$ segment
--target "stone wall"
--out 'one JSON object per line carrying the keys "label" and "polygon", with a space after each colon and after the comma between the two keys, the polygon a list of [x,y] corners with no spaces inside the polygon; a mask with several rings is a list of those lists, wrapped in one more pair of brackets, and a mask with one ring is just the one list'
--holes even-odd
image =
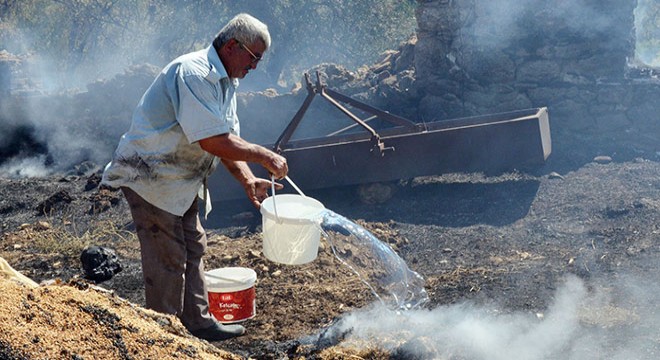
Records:
{"label": "stone wall", "polygon": [[574,156],[586,159],[593,155],[605,155],[615,158],[643,157],[649,159],[660,159],[660,118],[659,111],[660,87],[654,78],[641,76],[627,64],[634,53],[634,18],[635,0],[463,0],[418,0],[418,30],[414,56],[417,90],[419,94],[418,119],[429,121],[536,107],[548,107],[555,153],[567,159]]}

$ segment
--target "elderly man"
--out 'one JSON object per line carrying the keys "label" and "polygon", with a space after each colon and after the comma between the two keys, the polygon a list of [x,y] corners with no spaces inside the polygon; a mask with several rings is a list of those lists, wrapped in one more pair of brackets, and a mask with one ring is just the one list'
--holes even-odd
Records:
{"label": "elderly man", "polygon": [[285,177],[288,170],[285,158],[261,146],[247,142],[239,137],[239,122],[236,113],[236,90],[239,80],[256,67],[271,41],[267,26],[250,15],[240,13],[225,25],[208,48],[181,56],[166,66],[146,91],[135,110],[130,128],[122,137],[111,161],[104,171],[102,184],[121,188],[130,207],[140,244],[147,307],[160,312],[177,315],[194,336],[211,341],[222,340],[242,335],[246,330],[241,325],[222,325],[210,315],[202,257],[206,248],[206,236],[199,219],[198,198],[204,200],[206,212],[210,211],[207,178],[220,161],[242,185],[250,201],[258,208],[272,182],[254,176],[247,164],[251,162],[262,166],[278,179]]}

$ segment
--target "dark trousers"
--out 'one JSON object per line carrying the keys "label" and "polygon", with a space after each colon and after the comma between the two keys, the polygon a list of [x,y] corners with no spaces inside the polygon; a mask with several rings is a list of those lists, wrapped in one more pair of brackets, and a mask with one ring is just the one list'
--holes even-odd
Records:
{"label": "dark trousers", "polygon": [[204,266],[202,258],[207,246],[207,238],[199,219],[197,199],[183,216],[177,216],[153,206],[128,187],[121,188],[130,207],[141,249],[142,268],[145,287],[146,307],[162,313],[177,315],[185,327],[192,331],[210,326],[215,322],[209,313],[207,290],[204,275]]}

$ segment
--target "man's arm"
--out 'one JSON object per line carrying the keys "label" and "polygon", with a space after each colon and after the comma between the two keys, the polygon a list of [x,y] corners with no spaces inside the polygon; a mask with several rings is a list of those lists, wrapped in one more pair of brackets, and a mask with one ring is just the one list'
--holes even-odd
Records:
{"label": "man's arm", "polygon": [[[286,159],[282,156],[259,145],[248,142],[238,136],[231,134],[223,134],[200,140],[199,143],[202,149],[216,156],[220,157],[223,161],[227,160],[235,162],[250,162],[257,163],[261,165],[278,179],[282,179],[287,175],[288,169]],[[255,178],[246,163],[244,166],[238,165],[234,170],[239,172],[239,180],[244,179]]]}
{"label": "man's arm", "polygon": [[246,162],[242,161],[226,160],[228,159],[220,158],[223,164],[231,174],[235,178],[242,184],[246,183],[254,179],[255,177],[251,170]]}
{"label": "man's arm", "polygon": [[[247,162],[259,163],[278,179],[285,177],[288,171],[287,163],[285,158],[261,146],[248,142],[237,136],[230,134],[223,134],[198,141],[204,150],[221,158],[222,163],[228,170],[242,185],[249,199],[255,207],[259,208],[262,202],[268,195],[268,191],[271,186],[271,181],[264,179],[256,178],[249,167]],[[283,185],[276,183],[275,186],[278,190],[283,188]]]}
{"label": "man's arm", "polygon": [[[249,199],[256,208],[260,208],[261,202],[268,197],[268,191],[271,186],[271,181],[255,177],[246,162],[221,159],[222,163],[228,170],[242,185]],[[276,189],[281,190],[283,185],[275,182]]]}

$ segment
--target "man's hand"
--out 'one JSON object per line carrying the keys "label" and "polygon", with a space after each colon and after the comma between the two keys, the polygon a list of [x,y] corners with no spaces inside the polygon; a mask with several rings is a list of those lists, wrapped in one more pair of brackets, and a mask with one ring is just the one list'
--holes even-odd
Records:
{"label": "man's hand", "polygon": [[[256,208],[260,210],[261,202],[265,200],[268,196],[268,192],[271,188],[271,181],[266,179],[258,178],[253,178],[243,183],[244,188],[249,199]],[[275,182],[275,188],[280,191],[284,186],[282,184]]]}
{"label": "man's hand", "polygon": [[271,174],[277,179],[282,179],[287,176],[288,170],[287,159],[277,153],[271,152],[271,156],[267,158],[268,160],[261,164],[269,171],[270,175]]}

